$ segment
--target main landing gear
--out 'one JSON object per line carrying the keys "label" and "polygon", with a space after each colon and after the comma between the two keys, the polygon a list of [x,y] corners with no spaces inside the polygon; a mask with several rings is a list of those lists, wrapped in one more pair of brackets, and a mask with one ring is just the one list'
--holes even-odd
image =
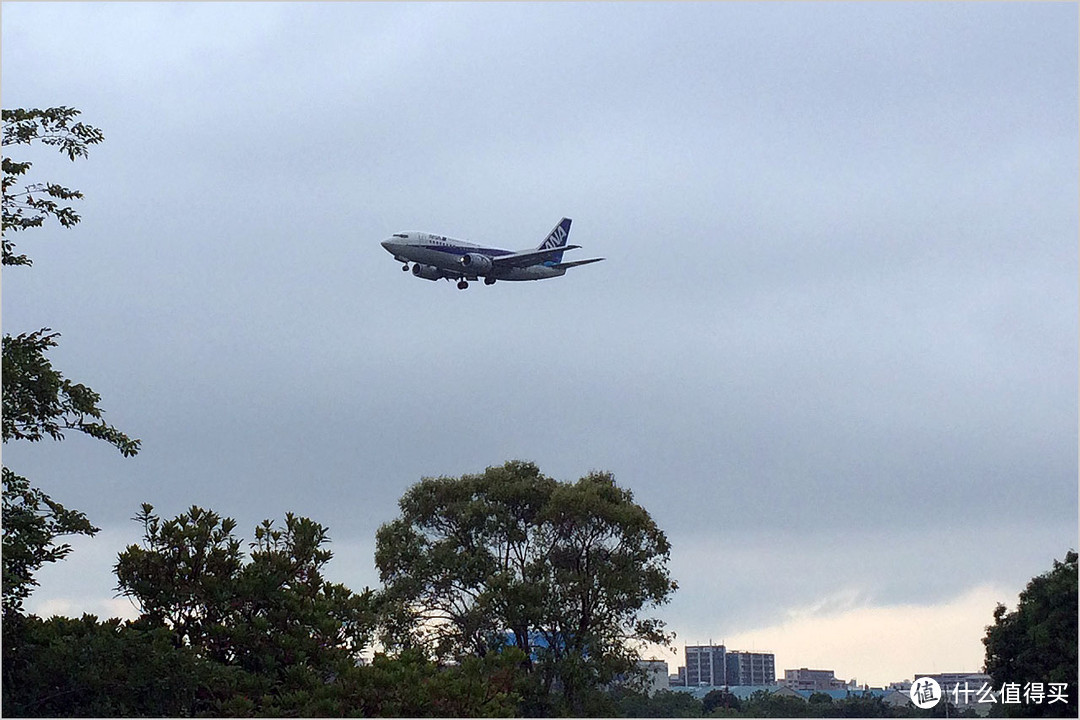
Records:
{"label": "main landing gear", "polygon": [[[463,290],[467,289],[469,285],[466,279],[461,279],[457,284],[458,289]],[[484,277],[484,283],[487,285],[492,285],[496,282],[496,278],[490,277]]]}
{"label": "main landing gear", "polygon": [[409,265],[407,262],[403,265],[402,269],[403,271],[408,272],[410,269]]}

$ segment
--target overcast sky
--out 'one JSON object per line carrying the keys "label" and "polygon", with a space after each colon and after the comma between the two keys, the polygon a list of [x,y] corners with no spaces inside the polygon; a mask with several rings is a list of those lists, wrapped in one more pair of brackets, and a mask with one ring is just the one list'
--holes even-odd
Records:
{"label": "overcast sky", "polygon": [[[53,152],[5,149],[36,162],[33,178],[83,189],[78,228],[34,230],[14,238],[35,266],[3,271],[3,328],[12,334],[47,326],[63,333],[55,366],[101,393],[107,419],[143,442],[134,460],[88,438],[4,447],[4,463],[104,529],[46,572],[29,608],[42,614],[133,613],[113,592],[115,554],[140,536],[131,518],[145,501],[169,518],[195,503],[236,519],[247,534],[259,520],[297,512],[329,526],[336,555],[329,574],[356,590],[379,584],[372,557],[376,528],[397,516],[396,500],[421,476],[472,473],[513,458],[535,461],[547,475],[571,482],[594,468],[612,471],[669,535],[678,594],[659,612],[682,643],[726,642],[730,648],[776,652],[777,669],[815,665],[879,685],[921,672],[980,670],[983,632],[998,600],[1011,605],[1027,581],[1077,544],[1078,9],[1074,3],[268,4],[3,3],[2,106],[75,106],[107,139],[75,165]],[[562,216],[573,218],[571,258],[607,257],[555,280],[457,288],[411,277],[378,244],[394,231],[424,230],[513,249],[534,248]]]}

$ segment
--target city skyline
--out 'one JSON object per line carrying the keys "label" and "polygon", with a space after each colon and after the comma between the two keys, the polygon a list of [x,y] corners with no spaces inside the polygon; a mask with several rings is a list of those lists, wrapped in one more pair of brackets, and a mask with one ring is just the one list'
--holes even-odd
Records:
{"label": "city skyline", "polygon": [[[983,674],[983,663],[976,668],[955,668],[951,671],[935,670],[931,672],[913,671],[904,676],[884,682],[869,682],[860,680],[858,675],[837,675],[835,669],[826,666],[801,664],[782,664],[774,660],[776,654],[765,648],[749,651],[733,649],[722,643],[715,644],[709,643],[703,645],[687,643],[683,647],[683,658],[674,664],[670,661],[647,653],[642,656],[643,661],[662,660],[669,669],[668,675],[672,680],[671,686],[676,686],[674,679],[680,675],[679,670],[686,671],[681,680],[686,688],[699,686],[718,687],[738,685],[783,685],[788,673],[803,671],[814,673],[829,673],[841,686],[861,688],[869,687],[882,689],[910,683],[919,676],[939,676],[943,674],[970,676]],[[772,659],[769,665],[775,669],[772,682],[733,682],[718,664],[712,682],[704,682],[708,670],[689,670],[692,654],[705,655],[707,649],[720,650],[719,656],[736,654],[747,655],[765,655]],[[707,661],[701,660],[701,667],[707,667]],[[678,653],[670,655],[678,659]],[[718,663],[724,663],[721,658]]]}
{"label": "city skyline", "polygon": [[[911,606],[865,608],[854,602],[837,604],[838,609],[822,613],[792,613],[784,621],[726,636],[722,644],[751,652],[768,651],[777,656],[776,668],[817,667],[834,668],[838,676],[876,687],[886,687],[891,683],[912,679],[916,673],[926,674],[955,671],[982,672],[985,650],[982,642],[986,626],[993,624],[993,609],[998,601],[1014,610],[1020,588],[1011,594],[1003,589],[981,587],[955,601],[935,610]],[[657,647],[644,655],[666,660],[670,666],[681,654]],[[952,646],[931,656],[926,649],[938,647],[935,638],[945,634],[952,639]],[[708,640],[683,642],[679,628],[673,628],[677,634],[677,646],[707,644]],[[881,632],[885,632],[893,652],[881,654]]]}

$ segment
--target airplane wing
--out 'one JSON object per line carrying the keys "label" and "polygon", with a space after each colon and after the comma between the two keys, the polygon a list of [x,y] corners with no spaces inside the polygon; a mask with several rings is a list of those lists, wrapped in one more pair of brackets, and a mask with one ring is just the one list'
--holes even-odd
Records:
{"label": "airplane wing", "polygon": [[526,267],[541,263],[546,259],[570,249],[577,249],[581,247],[576,245],[566,245],[540,250],[533,250],[491,257],[493,267]]}
{"label": "airplane wing", "polygon": [[558,269],[567,269],[569,268],[596,262],[604,260],[606,258],[592,258],[578,261],[558,263],[552,267]]}

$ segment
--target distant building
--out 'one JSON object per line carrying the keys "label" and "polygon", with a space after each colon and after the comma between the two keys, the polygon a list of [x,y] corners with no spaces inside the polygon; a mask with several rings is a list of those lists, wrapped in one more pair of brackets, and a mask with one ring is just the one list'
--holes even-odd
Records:
{"label": "distant building", "polygon": [[761,653],[734,651],[729,651],[726,658],[726,678],[725,685],[754,686],[776,684],[775,656],[771,653]]}
{"label": "distant building", "polygon": [[825,690],[834,690],[847,688],[849,684],[835,677],[835,672],[831,670],[814,670],[805,668],[785,669],[781,685],[796,690],[820,691]]}
{"label": "distant building", "polygon": [[952,687],[958,684],[962,686],[964,682],[968,682],[970,686],[979,684],[984,683],[988,685],[992,685],[992,679],[988,674],[973,672],[966,673],[955,673],[915,674],[915,680],[925,677],[933,678],[944,690],[951,690]]}
{"label": "distant building", "polygon": [[711,687],[728,685],[726,678],[726,649],[724,645],[712,645],[694,646],[686,645],[685,650],[685,687]]}
{"label": "distant building", "polygon": [[776,684],[775,658],[772,653],[758,653],[738,651],[728,651],[724,645],[687,645],[685,649],[685,682],[678,685],[689,687],[762,686]]}

